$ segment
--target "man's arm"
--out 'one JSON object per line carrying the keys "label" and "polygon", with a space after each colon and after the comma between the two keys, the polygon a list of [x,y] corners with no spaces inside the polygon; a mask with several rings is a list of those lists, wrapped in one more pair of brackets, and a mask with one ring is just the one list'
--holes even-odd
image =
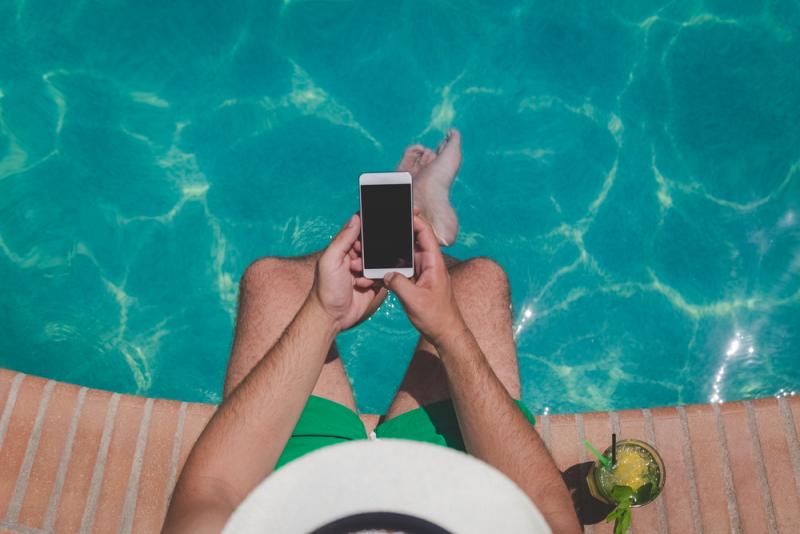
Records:
{"label": "man's arm", "polygon": [[314,283],[307,299],[277,342],[217,410],[196,442],[181,473],[172,498],[163,530],[170,533],[188,533],[219,532],[230,515],[251,490],[272,472],[294,428],[320,374],[326,355],[338,332],[355,324],[368,308],[377,291],[372,282],[354,274],[361,270],[360,260],[353,249],[361,227],[355,215],[334,239],[318,261]]}
{"label": "man's arm", "polygon": [[462,435],[468,452],[500,470],[520,486],[542,512],[554,532],[581,532],[569,493],[553,460],[537,432],[513,400],[495,374],[465,323],[435,344],[445,369],[449,388]]}
{"label": "man's arm", "polygon": [[212,417],[193,448],[177,484],[164,528],[165,532],[218,532],[239,503],[273,470],[320,374],[327,352],[338,331],[338,326],[324,310],[312,292],[273,349],[263,358]]}
{"label": "man's arm", "polygon": [[467,451],[497,468],[518,484],[538,507],[555,533],[576,533],[581,531],[568,491],[553,460],[536,431],[516,405],[495,374],[460,314],[440,249],[430,226],[419,217],[415,217],[414,226],[417,237],[417,252],[414,263],[418,269],[416,282],[392,273],[383,278],[386,284],[400,299],[412,323],[437,349],[445,369],[450,392]]}

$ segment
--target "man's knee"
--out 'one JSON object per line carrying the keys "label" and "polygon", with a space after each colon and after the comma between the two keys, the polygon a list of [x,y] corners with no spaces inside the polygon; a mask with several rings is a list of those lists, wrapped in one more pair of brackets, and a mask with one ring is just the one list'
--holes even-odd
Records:
{"label": "man's knee", "polygon": [[490,258],[486,257],[476,257],[463,262],[458,266],[465,281],[471,286],[475,286],[475,289],[495,291],[499,291],[504,295],[508,295],[509,291],[509,283],[507,275],[502,267],[496,262]]}
{"label": "man's knee", "polygon": [[268,286],[276,284],[290,287],[301,282],[301,272],[303,265],[296,259],[291,258],[265,257],[257,260],[250,264],[245,270],[240,280],[240,294],[251,291],[257,291]]}

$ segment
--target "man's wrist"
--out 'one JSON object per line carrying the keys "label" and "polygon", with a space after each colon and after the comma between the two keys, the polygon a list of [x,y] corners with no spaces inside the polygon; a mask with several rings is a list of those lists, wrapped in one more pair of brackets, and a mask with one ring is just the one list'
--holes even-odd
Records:
{"label": "man's wrist", "polygon": [[306,300],[304,306],[315,319],[314,323],[318,327],[329,333],[334,337],[342,330],[339,320],[326,309],[322,303],[316,291],[316,287],[312,287]]}
{"label": "man's wrist", "polygon": [[472,334],[459,312],[452,318],[441,334],[431,341],[440,353],[445,352],[447,348],[451,347],[456,344],[466,336]]}

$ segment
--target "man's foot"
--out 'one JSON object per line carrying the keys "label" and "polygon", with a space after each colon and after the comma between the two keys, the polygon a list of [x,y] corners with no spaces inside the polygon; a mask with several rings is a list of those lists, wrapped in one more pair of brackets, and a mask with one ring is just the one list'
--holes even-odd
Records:
{"label": "man's foot", "polygon": [[455,242],[458,232],[458,221],[449,199],[450,188],[461,163],[461,143],[459,131],[451,129],[439,145],[435,153],[431,150],[420,145],[413,145],[407,148],[398,166],[398,171],[406,171],[411,173],[413,178],[414,206],[419,208],[423,217],[430,222],[441,246],[450,246]]}

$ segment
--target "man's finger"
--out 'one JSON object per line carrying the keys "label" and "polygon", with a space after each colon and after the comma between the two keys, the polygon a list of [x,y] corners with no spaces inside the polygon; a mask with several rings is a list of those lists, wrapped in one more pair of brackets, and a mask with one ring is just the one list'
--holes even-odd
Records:
{"label": "man's finger", "polygon": [[363,271],[362,260],[359,256],[355,258],[351,258],[350,261],[350,270],[354,272],[355,273],[359,273]]}
{"label": "man's finger", "polygon": [[336,253],[337,257],[341,258],[345,256],[358,238],[360,231],[360,219],[358,215],[354,214],[342,230],[333,239],[328,248]]}
{"label": "man's finger", "polygon": [[362,277],[357,277],[354,281],[354,286],[358,288],[364,289],[369,288],[375,286],[377,281],[370,279]]}
{"label": "man's finger", "polygon": [[413,282],[402,275],[395,273],[387,273],[384,277],[384,284],[392,291],[393,291],[402,302],[406,302],[407,300],[411,299],[416,288]]}
{"label": "man's finger", "polygon": [[414,217],[414,228],[416,235],[415,268],[419,266],[418,274],[424,271],[431,269],[438,271],[446,268],[443,256],[437,239],[430,224],[421,217]]}
{"label": "man's finger", "polygon": [[421,251],[439,251],[439,245],[432,228],[429,223],[419,216],[414,216],[414,230],[417,235],[417,243]]}
{"label": "man's finger", "polygon": [[415,251],[414,254],[414,259],[415,271],[418,272],[421,268],[423,265],[424,256],[423,255],[424,253],[420,251]]}

